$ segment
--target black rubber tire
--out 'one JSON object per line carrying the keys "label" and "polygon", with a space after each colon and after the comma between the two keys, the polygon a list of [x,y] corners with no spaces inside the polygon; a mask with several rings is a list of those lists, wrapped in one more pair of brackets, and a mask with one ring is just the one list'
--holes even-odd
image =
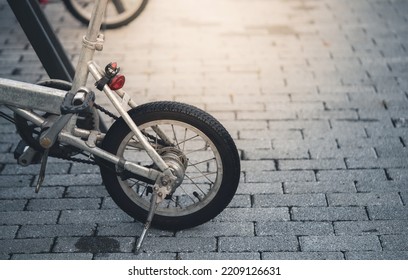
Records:
{"label": "black rubber tire", "polygon": [[[111,29],[113,29],[121,27],[128,24],[140,15],[145,8],[148,2],[148,0],[143,0],[141,4],[137,10],[124,19],[123,20],[112,23],[108,23],[102,22],[102,28]],[[78,20],[82,23],[86,25],[88,25],[90,20],[90,16],[88,17],[85,16],[79,11],[77,9],[72,3],[71,0],[63,0],[64,3],[68,11]]]}
{"label": "black rubber tire", "polygon": [[[174,216],[170,216],[155,214],[153,219],[152,226],[157,228],[169,230],[178,230],[197,226],[211,220],[227,207],[234,195],[239,184],[240,170],[240,162],[238,153],[234,142],[229,134],[226,130],[215,118],[203,111],[195,107],[181,103],[164,101],[144,104],[129,111],[131,117],[138,126],[160,120],[177,121],[193,127],[205,135],[213,144],[216,148],[222,163],[222,177],[221,182],[216,193],[207,204],[195,212],[186,215]],[[129,215],[133,217],[141,222],[145,222],[147,215],[147,211],[146,207],[142,207],[129,198],[123,190],[120,184],[120,178],[116,172],[114,164],[105,161],[100,166],[102,178],[108,192],[116,204]],[[117,154],[119,147],[124,139],[131,133],[130,130],[122,118],[120,118],[110,127],[102,144],[103,149],[113,154]]]}

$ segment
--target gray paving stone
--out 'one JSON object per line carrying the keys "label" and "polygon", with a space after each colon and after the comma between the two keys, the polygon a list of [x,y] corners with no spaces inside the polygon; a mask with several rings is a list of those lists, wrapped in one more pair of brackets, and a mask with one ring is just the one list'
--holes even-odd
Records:
{"label": "gray paving stone", "polygon": [[286,236],[273,236],[269,237],[220,237],[219,242],[219,251],[224,252],[235,252],[266,251],[297,251],[299,246],[298,241],[296,237]]}
{"label": "gray paving stone", "polygon": [[260,260],[260,254],[256,252],[244,253],[246,252],[240,252],[232,253],[224,252],[218,253],[220,252],[210,253],[212,252],[206,253],[196,253],[192,252],[194,253],[180,253],[178,257],[182,260]]}
{"label": "gray paving stone", "polygon": [[278,165],[280,170],[327,170],[346,169],[346,166],[343,159],[322,159],[320,160],[280,160],[278,161]]}
{"label": "gray paving stone", "polygon": [[18,228],[18,226],[0,226],[0,239],[10,239],[14,238],[17,232]]}
{"label": "gray paving stone", "polygon": [[50,210],[78,210],[95,209],[99,209],[101,203],[100,199],[83,198],[77,199],[64,198],[62,199],[38,199],[30,200],[27,206],[27,210],[33,211]]}
{"label": "gray paving stone", "polygon": [[1,224],[6,225],[11,225],[32,224],[52,224],[56,223],[59,215],[59,211],[10,211],[8,212],[0,212],[0,218]]}
{"label": "gray paving stone", "polygon": [[269,182],[296,182],[300,181],[305,182],[315,181],[315,175],[313,171],[263,171],[259,172],[252,172],[246,175],[246,182],[258,182],[262,183]]}
{"label": "gray paving stone", "polygon": [[407,260],[408,258],[408,251],[379,251],[381,252],[373,251],[361,251],[359,252],[351,251],[349,252],[345,252],[346,259],[349,260]]}
{"label": "gray paving stone", "polygon": [[93,254],[89,253],[43,253],[39,254],[13,254],[11,259],[14,260],[92,260],[93,258]]}
{"label": "gray paving stone", "polygon": [[66,225],[55,224],[51,225],[24,225],[18,230],[17,238],[37,238],[67,236],[89,236],[94,234],[96,225],[92,224],[74,224]]}
{"label": "gray paving stone", "polygon": [[299,238],[302,251],[381,251],[381,246],[379,240],[377,236],[304,236]]}
{"label": "gray paving stone", "polygon": [[251,222],[210,222],[199,226],[189,229],[179,231],[176,233],[176,237],[200,237],[200,236],[204,237],[227,236],[254,236],[254,224]]}
{"label": "gray paving stone", "polygon": [[250,208],[252,203],[251,200],[251,196],[247,195],[235,194],[235,195],[232,200],[229,204],[228,207],[235,208],[242,208],[247,207],[245,208]]}
{"label": "gray paving stone", "polygon": [[347,167],[351,169],[364,168],[406,168],[408,164],[404,158],[400,157],[395,157],[397,158],[380,158],[374,159],[370,158],[364,159],[366,158],[352,159],[346,159]]}
{"label": "gray paving stone", "polygon": [[95,173],[99,174],[100,170],[99,171],[99,166],[80,163],[73,163],[70,169],[70,173],[73,174],[95,174]]}
{"label": "gray paving stone", "polygon": [[408,249],[408,239],[406,234],[402,234],[396,235],[397,234],[393,234],[391,235],[382,235],[380,238],[384,251],[407,251]]}
{"label": "gray paving stone", "polygon": [[340,148],[352,147],[356,148],[371,147],[393,147],[394,149],[397,147],[403,148],[401,141],[397,137],[393,137],[365,138],[358,138],[352,137],[354,138],[347,138],[339,139],[338,142]]}
{"label": "gray paving stone", "polygon": [[105,186],[71,186],[69,187],[68,187],[66,192],[65,197],[74,198],[94,198],[107,197],[108,195]]}
{"label": "gray paving stone", "polygon": [[101,199],[102,198],[97,198],[102,200],[102,205],[100,209],[118,209],[118,207],[116,203],[115,203],[111,197],[104,197]]}
{"label": "gray paving stone", "polygon": [[370,181],[374,182],[381,181],[386,181],[387,179],[386,175],[384,170],[378,169],[369,169],[365,170],[328,170],[318,171],[316,175],[318,181],[333,181],[337,182],[358,181]]}
{"label": "gray paving stone", "polygon": [[276,207],[274,208],[268,208],[264,209],[260,208],[227,208],[219,215],[215,219],[215,221],[240,221],[238,222],[247,221],[259,221],[266,220],[285,221],[290,219],[288,207]]}
{"label": "gray paving stone", "polygon": [[10,254],[0,253],[0,260],[9,260],[10,258]]}
{"label": "gray paving stone", "polygon": [[49,238],[43,238],[39,239],[8,239],[0,240],[0,252],[3,253],[45,253],[49,252],[53,243],[53,239]]}
{"label": "gray paving stone", "polygon": [[356,188],[352,182],[320,181],[322,182],[288,182],[284,183],[284,193],[294,194],[297,193],[351,193],[356,192]]}
{"label": "gray paving stone", "polygon": [[[336,139],[324,138],[310,138],[306,139],[302,139],[298,140],[291,139],[277,140],[273,140],[272,143],[273,148],[277,150],[289,150],[294,148],[295,147],[302,147],[308,150],[312,148],[319,147],[327,149],[338,149],[338,145]],[[306,128],[302,128],[303,133]]]}
{"label": "gray paving stone", "polygon": [[360,192],[393,192],[406,191],[408,188],[407,184],[402,180],[398,180],[400,181],[384,181],[372,182],[360,181],[356,183],[356,187],[359,193]]}
{"label": "gray paving stone", "polygon": [[184,237],[180,238],[176,237],[153,237],[143,244],[142,252],[193,252],[197,253],[210,252],[216,252],[216,244],[217,242],[215,237]]}
{"label": "gray paving stone", "polygon": [[309,154],[307,149],[301,147],[301,148],[297,147],[293,147],[293,148],[282,149],[262,150],[245,150],[244,153],[244,159],[247,160],[263,160],[284,159],[309,159]]}
{"label": "gray paving stone", "polygon": [[371,206],[367,207],[367,209],[370,219],[375,220],[399,220],[397,219],[403,220],[407,219],[408,209],[408,207],[404,206],[394,206],[383,205],[379,206]]}
{"label": "gray paving stone", "polygon": [[0,200],[0,211],[6,212],[7,211],[23,211],[27,203],[27,200]]}
{"label": "gray paving stone", "polygon": [[293,206],[303,206],[307,207],[320,206],[327,206],[326,198],[324,194],[271,194],[273,195],[265,194],[258,195],[254,195],[254,207],[258,207],[265,208],[270,207]]}
{"label": "gray paving stone", "polygon": [[[285,128],[287,129],[265,130],[266,129],[258,130],[248,130],[243,129],[239,131],[239,135],[240,139],[261,139],[284,140],[294,140],[301,141],[302,139],[302,134],[301,129],[293,129]],[[289,151],[286,152],[289,153]]]}
{"label": "gray paving stone", "polygon": [[282,194],[283,192],[282,187],[282,183],[278,182],[272,183],[247,183],[243,182],[239,184],[236,194],[273,194],[271,193],[278,194]]}
{"label": "gray paving stone", "polygon": [[402,204],[400,197],[397,193],[383,193],[380,192],[376,193],[366,193],[342,194],[338,193],[334,194],[327,194],[327,199],[330,206],[358,206],[379,205],[388,205],[393,206],[393,205],[397,206]]}
{"label": "gray paving stone", "polygon": [[[348,135],[354,135],[354,137],[362,138],[367,137],[367,134],[364,128],[346,127],[348,128],[344,128],[332,129],[326,132],[316,131],[310,130],[312,131],[305,130],[304,135],[304,136],[306,140],[318,139],[337,139],[348,138]],[[349,152],[348,150],[343,149],[344,153]],[[331,150],[327,151],[328,152]]]}
{"label": "gray paving stone", "polygon": [[30,186],[31,183],[33,179],[33,176],[25,175],[16,176],[14,175],[1,175],[0,185],[0,189],[4,187],[25,187]]}
{"label": "gray paving stone", "polygon": [[[238,149],[244,149],[248,148],[257,149],[268,149],[272,148],[271,145],[271,141],[269,140],[258,140],[260,139],[254,140],[253,139],[247,140],[239,140],[239,139],[234,141]],[[270,170],[268,166],[266,170]]]}
{"label": "gray paving stone", "polygon": [[388,175],[390,176],[391,180],[397,180],[395,181],[403,180],[407,180],[408,178],[408,169],[387,169]]}
{"label": "gray paving stone", "polygon": [[264,236],[275,235],[279,235],[288,236],[293,235],[297,236],[304,235],[330,235],[334,233],[333,227],[331,223],[325,222],[281,222],[264,221],[260,222],[257,222],[255,227],[256,235]]}
{"label": "gray paving stone", "polygon": [[64,187],[43,187],[39,193],[35,193],[35,188],[33,187],[26,187],[18,188],[12,187],[10,188],[0,188],[0,197],[4,199],[19,199],[42,198],[59,198],[63,196],[65,189]]}
{"label": "gray paving stone", "polygon": [[275,161],[271,160],[244,160],[242,161],[241,162],[241,170],[244,171],[250,172],[259,171],[267,171],[276,170],[275,163]]}
{"label": "gray paving stone", "polygon": [[401,192],[400,194],[402,201],[403,205],[407,205],[408,201],[408,192],[404,191],[406,192]]}
{"label": "gray paving stone", "polygon": [[[25,167],[15,164],[8,164],[1,173],[7,175],[35,175],[39,174],[40,166],[39,164],[33,165],[32,165]],[[50,174],[65,174],[69,171],[70,167],[70,163],[54,163],[56,164],[51,164],[47,166],[46,171],[47,175]]]}
{"label": "gray paving stone", "polygon": [[138,254],[134,254],[134,252],[130,252],[132,253],[97,253],[94,255],[94,259],[97,260],[176,260],[177,258],[177,253],[169,253],[147,252],[141,252]]}
{"label": "gray paving stone", "polygon": [[114,209],[116,210],[63,210],[59,219],[59,224],[66,224],[89,223],[107,223],[126,222],[130,222],[134,220],[122,211]]}
{"label": "gray paving stone", "polygon": [[[116,236],[131,237],[136,235],[140,233],[144,226],[143,224],[138,222],[124,223],[116,223],[102,224],[98,225],[97,230],[97,236]],[[152,228],[147,232],[147,236],[174,236],[175,233],[172,231],[168,231]]]}
{"label": "gray paving stone", "polygon": [[59,253],[103,253],[126,252],[132,252],[133,247],[135,238],[127,237],[99,237],[85,236],[80,238],[76,237],[58,237],[55,245],[52,252]]}
{"label": "gray paving stone", "polygon": [[70,186],[87,185],[85,186],[92,185],[100,185],[103,183],[99,174],[68,174],[66,175],[52,176],[48,176],[44,181],[43,186]]}
{"label": "gray paving stone", "polygon": [[0,152],[3,153],[8,152],[10,149],[11,145],[9,144],[0,144]]}
{"label": "gray paving stone", "polygon": [[265,260],[344,260],[344,258],[343,253],[339,252],[264,252],[266,253],[262,253],[262,259]]}
{"label": "gray paving stone", "polygon": [[291,216],[293,221],[343,221],[364,220],[368,220],[367,213],[363,207],[294,207],[291,211]]}
{"label": "gray paving stone", "polygon": [[387,220],[381,221],[380,219],[376,221],[354,221],[334,222],[334,228],[336,235],[376,235],[399,234],[405,234],[408,230],[408,220]]}
{"label": "gray paving stone", "polygon": [[[394,146],[380,146],[375,148],[375,150],[379,158],[402,158],[404,159],[408,155],[408,151],[406,147],[402,147],[393,145]],[[394,165],[398,165],[398,159],[393,159],[394,163]],[[399,168],[398,166],[395,168]],[[394,168],[396,167],[392,167],[390,168]],[[391,161],[390,166],[392,163]]]}

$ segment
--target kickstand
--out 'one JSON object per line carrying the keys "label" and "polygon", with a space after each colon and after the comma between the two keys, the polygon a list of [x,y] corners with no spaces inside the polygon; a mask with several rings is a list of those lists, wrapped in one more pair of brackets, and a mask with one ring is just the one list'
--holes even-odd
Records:
{"label": "kickstand", "polygon": [[47,163],[49,151],[49,149],[45,149],[41,159],[41,165],[40,169],[39,176],[35,190],[35,193],[38,193],[43,182],[45,177],[45,171]]}
{"label": "kickstand", "polygon": [[142,232],[137,242],[137,244],[135,250],[135,254],[138,254],[146,235],[147,231],[150,227],[153,217],[158,205],[160,202],[157,201],[158,194],[157,190],[154,190],[151,197],[150,206],[147,218]]}

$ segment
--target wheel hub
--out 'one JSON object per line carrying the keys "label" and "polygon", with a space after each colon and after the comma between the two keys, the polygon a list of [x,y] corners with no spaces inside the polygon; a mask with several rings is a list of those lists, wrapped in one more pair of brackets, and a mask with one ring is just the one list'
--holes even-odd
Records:
{"label": "wheel hub", "polygon": [[174,183],[172,187],[172,193],[175,191],[178,186],[180,186],[184,179],[186,169],[188,164],[188,160],[184,154],[183,152],[176,148],[172,147],[167,147],[160,149],[158,152],[165,162],[169,167],[174,176],[177,178]]}

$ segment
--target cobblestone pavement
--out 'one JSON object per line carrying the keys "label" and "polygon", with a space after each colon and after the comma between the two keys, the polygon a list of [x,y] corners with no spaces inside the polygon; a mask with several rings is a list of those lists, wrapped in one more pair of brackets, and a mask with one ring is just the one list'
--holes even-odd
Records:
{"label": "cobblestone pavement", "polygon": [[[140,18],[120,30],[105,32],[107,41],[104,52],[95,58],[103,65],[113,59],[118,61],[127,77],[127,89],[140,104],[154,100],[175,100],[195,105],[215,115],[230,131],[241,153],[242,175],[238,192],[229,207],[212,221],[193,229],[174,232],[151,230],[144,246],[145,252],[137,256],[131,254],[142,225],[128,217],[109,198],[101,182],[98,168],[54,159],[48,167],[43,189],[36,195],[33,190],[39,167],[35,165],[25,168],[17,166],[12,153],[18,137],[13,126],[0,118],[0,259],[338,259],[408,259],[408,154],[406,146],[408,142],[408,2],[401,0],[215,0],[197,1],[179,0],[167,1],[151,0]],[[24,81],[35,82],[47,76],[5,1],[0,0],[0,76]],[[56,0],[45,8],[45,12],[73,61],[77,59],[80,39],[86,30],[68,14],[60,2]]]}

